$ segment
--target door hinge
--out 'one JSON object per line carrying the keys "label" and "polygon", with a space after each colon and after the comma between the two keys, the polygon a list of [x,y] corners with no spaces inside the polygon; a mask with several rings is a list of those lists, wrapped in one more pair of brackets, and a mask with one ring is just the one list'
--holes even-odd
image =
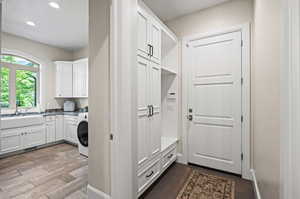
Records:
{"label": "door hinge", "polygon": [[241,83],[243,86],[244,81],[243,77],[242,79],[241,77]]}
{"label": "door hinge", "polygon": [[245,121],[244,120],[243,116],[241,116],[241,122]]}
{"label": "door hinge", "polygon": [[241,40],[241,47],[243,47],[243,40]]}
{"label": "door hinge", "polygon": [[109,136],[111,141],[115,140],[114,139],[114,135],[113,134],[109,134],[111,135]]}
{"label": "door hinge", "polygon": [[242,152],[241,155],[241,160],[244,160],[244,156]]}

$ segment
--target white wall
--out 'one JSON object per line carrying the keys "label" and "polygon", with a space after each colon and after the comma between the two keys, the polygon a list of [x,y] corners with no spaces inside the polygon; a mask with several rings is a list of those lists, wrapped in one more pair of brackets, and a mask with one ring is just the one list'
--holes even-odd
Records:
{"label": "white wall", "polygon": [[258,180],[263,199],[275,199],[279,198],[279,182],[280,168],[279,164],[280,156],[280,113],[280,55],[280,0],[255,0],[254,13],[255,24],[254,31],[253,70],[252,68],[252,105],[253,121],[254,143],[254,167]]}
{"label": "white wall", "polygon": [[89,27],[89,74],[89,160],[89,185],[98,190],[109,195],[110,191],[110,143],[109,139],[110,129],[110,105],[109,58],[109,32],[110,28],[109,23],[109,18],[110,0],[89,0],[89,16],[90,20]]}
{"label": "white wall", "polygon": [[182,17],[176,18],[172,20],[166,22],[169,27],[175,32],[178,37],[188,36],[189,35],[208,32],[217,31],[223,28],[227,28],[233,26],[242,24],[246,22],[251,22],[253,19],[253,0],[234,0],[226,3],[221,4],[217,6],[202,10]]}
{"label": "white wall", "polygon": [[[234,26],[243,24],[247,22],[253,22],[253,0],[236,0],[225,3],[221,4],[217,6],[202,10],[182,17],[176,18],[172,20],[166,22],[167,26],[181,39],[182,37],[191,35],[195,34],[204,33],[222,30],[222,29]],[[181,132],[179,132],[179,138],[182,138]],[[180,143],[179,148],[179,152],[182,146]],[[181,55],[180,57],[180,64],[181,62]],[[181,105],[181,98],[179,102]],[[181,93],[178,94],[181,96]],[[181,76],[180,81],[181,83]]]}
{"label": "white wall", "polygon": [[73,51],[73,59],[76,60],[84,58],[87,58],[89,54],[88,55],[89,48],[87,47],[83,47],[85,48],[82,48],[78,50]]}
{"label": "white wall", "polygon": [[62,104],[62,100],[58,100],[54,99],[55,93],[55,66],[53,61],[62,60],[71,61],[73,58],[73,53],[62,49],[50,46],[19,37],[6,33],[2,33],[1,36],[2,44],[2,48],[15,52],[20,52],[27,55],[33,57],[41,62],[41,80],[42,78],[41,84],[42,88],[41,89],[41,95],[42,105],[41,103],[42,108],[60,108]]}

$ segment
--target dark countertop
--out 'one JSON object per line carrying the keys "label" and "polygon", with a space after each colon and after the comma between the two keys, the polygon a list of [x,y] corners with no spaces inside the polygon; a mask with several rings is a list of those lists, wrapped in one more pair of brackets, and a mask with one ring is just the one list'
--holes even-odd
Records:
{"label": "dark countertop", "polygon": [[35,112],[21,113],[17,115],[13,114],[1,114],[2,119],[4,117],[13,117],[20,116],[37,115],[41,115],[45,117],[50,116],[63,115],[78,116],[80,112],[81,114],[83,111],[68,112],[60,111],[52,111],[50,112]]}

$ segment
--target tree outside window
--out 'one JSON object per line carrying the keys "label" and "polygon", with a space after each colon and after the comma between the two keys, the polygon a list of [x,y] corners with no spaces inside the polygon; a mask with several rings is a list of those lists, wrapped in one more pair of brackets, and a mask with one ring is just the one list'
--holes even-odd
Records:
{"label": "tree outside window", "polygon": [[1,99],[0,97],[1,102],[0,104],[1,108],[9,108],[9,77],[10,69],[8,68],[2,67],[1,70]]}
{"label": "tree outside window", "polygon": [[37,106],[38,102],[38,95],[39,69],[39,65],[25,58],[15,56],[11,55],[2,55],[1,58],[2,65],[1,68],[1,85],[0,106],[3,108],[14,108],[17,106],[21,108],[33,108]]}

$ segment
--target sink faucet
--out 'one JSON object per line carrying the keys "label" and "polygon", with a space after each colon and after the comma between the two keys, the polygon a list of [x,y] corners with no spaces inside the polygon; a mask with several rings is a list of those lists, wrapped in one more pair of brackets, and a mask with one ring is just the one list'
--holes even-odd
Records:
{"label": "sink faucet", "polygon": [[19,115],[20,111],[19,113],[18,107],[18,103],[16,101],[16,104],[15,115]]}

